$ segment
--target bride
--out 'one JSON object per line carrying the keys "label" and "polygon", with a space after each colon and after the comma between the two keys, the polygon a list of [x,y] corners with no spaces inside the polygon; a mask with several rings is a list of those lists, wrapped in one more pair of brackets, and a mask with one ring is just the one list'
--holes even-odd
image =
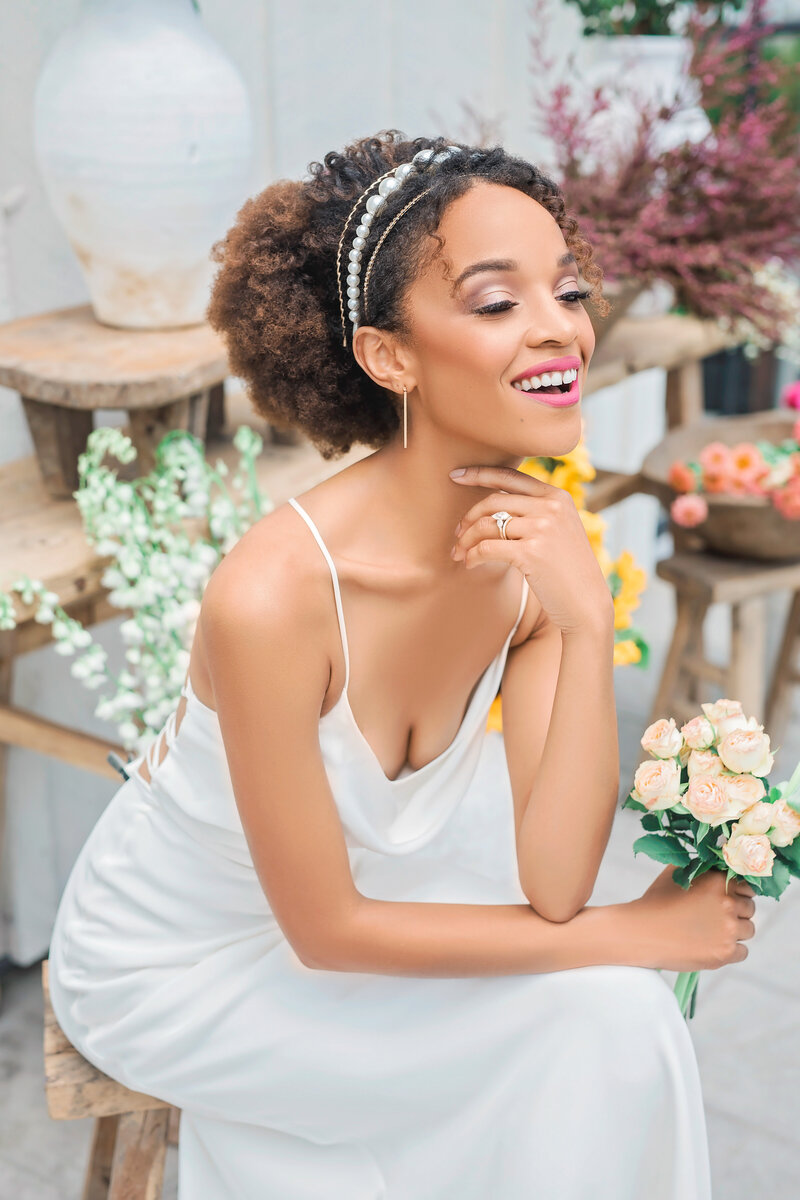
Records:
{"label": "bride", "polygon": [[[364,444],[373,452],[267,514],[246,533],[214,572],[203,598],[183,696],[166,735],[134,766],[83,848],[61,901],[50,951],[52,1003],[68,1037],[107,1074],[181,1107],[180,1200],[523,1200],[709,1200],[710,1176],[700,1077],[689,1032],[661,970],[711,969],[745,958],[754,930],[752,888],[709,871],[684,892],[665,868],[642,896],[604,907],[589,904],[617,806],[619,785],[611,594],[570,495],[519,470],[525,457],[565,455],[581,438],[581,397],[595,342],[584,300],[598,294],[602,273],[554,181],[502,147],[476,148],[389,130],[326,155],[302,181],[278,181],[247,202],[214,253],[218,266],[209,313],[259,414],[304,433],[327,459]],[[478,815],[467,800],[485,742],[487,712],[500,685],[509,797],[499,776]],[[488,854],[483,830],[499,831]]]}

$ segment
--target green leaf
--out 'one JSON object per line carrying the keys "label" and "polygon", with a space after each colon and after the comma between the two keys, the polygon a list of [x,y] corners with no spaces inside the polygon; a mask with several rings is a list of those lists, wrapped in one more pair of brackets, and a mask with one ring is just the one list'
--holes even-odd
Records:
{"label": "green leaf", "polygon": [[659,830],[661,827],[661,822],[657,813],[648,813],[641,818],[641,823],[643,828],[648,831]]}
{"label": "green leaf", "polygon": [[706,836],[709,830],[710,826],[704,822],[700,822],[697,829],[696,839],[699,843]]}
{"label": "green leaf", "polygon": [[683,890],[687,890],[690,885],[690,879],[693,867],[692,862],[676,869],[673,873],[672,878]]}
{"label": "green leaf", "polygon": [[705,841],[697,842],[697,853],[701,861],[714,863],[721,852],[717,851],[716,847]]}
{"label": "green leaf", "polygon": [[709,861],[704,861],[698,858],[693,861],[688,877],[691,881],[703,874],[712,869],[716,869],[716,862],[713,858]]}
{"label": "green leaf", "polygon": [[690,862],[688,853],[676,838],[663,834],[649,833],[637,839],[633,845],[634,855],[642,852],[659,862],[682,866]]}
{"label": "green leaf", "polygon": [[772,785],[764,799],[772,803],[773,803],[780,799],[782,794],[780,788]]}
{"label": "green leaf", "polygon": [[629,807],[638,811],[642,811],[646,813],[650,811],[642,802],[635,800],[630,794],[623,803],[622,807]]}
{"label": "green leaf", "polygon": [[776,856],[780,861],[784,862],[791,875],[800,878],[800,861],[797,856],[793,857],[786,857],[786,851],[791,849],[791,847],[776,848]]}
{"label": "green leaf", "polygon": [[800,870],[800,837],[796,837],[789,845],[775,848],[777,855],[791,864],[793,864]]}
{"label": "green leaf", "polygon": [[759,876],[762,886],[762,893],[778,900],[792,878],[789,867],[776,856],[773,865],[772,876]]}

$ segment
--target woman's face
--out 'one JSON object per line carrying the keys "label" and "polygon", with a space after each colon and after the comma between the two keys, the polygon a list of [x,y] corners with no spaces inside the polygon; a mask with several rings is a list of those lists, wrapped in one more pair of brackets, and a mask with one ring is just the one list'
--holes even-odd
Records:
{"label": "woman's face", "polygon": [[585,287],[557,222],[540,203],[517,189],[480,180],[449,206],[437,231],[444,242],[441,255],[415,279],[406,297],[411,334],[406,360],[417,389],[415,412],[416,437],[422,435],[421,425],[428,424],[453,438],[516,457],[563,454],[575,447],[581,436],[581,402],[556,408],[532,391],[521,391],[511,383],[552,359],[574,358],[581,392],[596,339],[583,303],[569,296]]}

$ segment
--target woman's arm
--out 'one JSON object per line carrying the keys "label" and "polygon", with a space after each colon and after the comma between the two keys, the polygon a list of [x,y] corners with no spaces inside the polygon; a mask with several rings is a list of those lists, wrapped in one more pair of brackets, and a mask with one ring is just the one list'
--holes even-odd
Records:
{"label": "woman's arm", "polygon": [[502,684],[504,737],[514,800],[520,884],[535,911],[553,921],[568,921],[589,901],[608,840],[618,799],[619,779],[618,733],[613,678],[614,616],[603,613],[593,625],[565,634],[545,618],[539,622],[528,640],[511,651]]}
{"label": "woman's arm", "polygon": [[489,905],[378,901],[364,896],[355,887],[343,832],[320,750],[318,732],[320,710],[330,677],[329,647],[340,653],[335,613],[323,562],[317,575],[272,534],[253,528],[218,567],[205,590],[200,618],[203,646],[238,809],[258,878],[282,931],[304,965],[325,969],[431,976],[509,974],[556,970],[599,962],[629,962],[629,904],[587,909],[565,925],[549,921],[525,904]]}

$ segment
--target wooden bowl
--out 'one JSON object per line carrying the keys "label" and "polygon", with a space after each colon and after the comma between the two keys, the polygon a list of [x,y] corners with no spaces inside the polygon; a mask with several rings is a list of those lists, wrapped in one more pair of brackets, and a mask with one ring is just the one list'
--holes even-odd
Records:
{"label": "wooden bowl", "polygon": [[[769,498],[759,496],[714,494],[702,492],[709,509],[706,520],[688,531],[701,539],[707,549],[722,555],[769,561],[795,561],[800,559],[800,521],[783,517]],[[712,440],[732,446],[743,441],[769,440],[778,443],[790,435],[799,414],[792,410],[782,409],[735,416],[709,417],[674,429],[648,453],[642,465],[641,472],[646,490],[660,499],[667,509],[678,494],[668,481],[669,468],[676,459],[696,459],[701,449]],[[688,532],[670,519],[671,531],[679,537]]]}

